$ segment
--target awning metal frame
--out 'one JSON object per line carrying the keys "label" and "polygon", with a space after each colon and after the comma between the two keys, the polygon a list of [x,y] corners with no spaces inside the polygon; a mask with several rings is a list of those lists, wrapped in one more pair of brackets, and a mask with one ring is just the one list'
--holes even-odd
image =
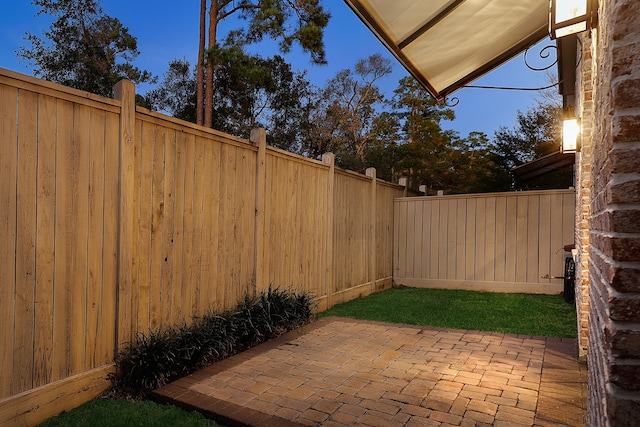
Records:
{"label": "awning metal frame", "polygon": [[460,79],[442,89],[438,90],[430,83],[425,75],[412,62],[403,52],[403,50],[432,28],[450,15],[468,0],[452,0],[438,13],[428,21],[398,42],[394,42],[391,38],[377,22],[375,18],[362,6],[361,1],[355,0],[344,0],[347,4],[359,18],[397,59],[430,93],[436,100],[442,100],[453,92],[463,87],[501,65],[542,40],[548,37],[548,21],[543,24],[540,28],[531,34],[527,38],[512,46],[507,50],[493,58],[482,66],[469,73]]}

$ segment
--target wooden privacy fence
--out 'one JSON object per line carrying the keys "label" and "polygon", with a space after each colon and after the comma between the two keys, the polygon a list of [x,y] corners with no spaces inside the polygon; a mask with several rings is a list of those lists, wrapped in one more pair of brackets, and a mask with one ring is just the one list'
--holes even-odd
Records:
{"label": "wooden privacy fence", "polygon": [[231,309],[244,294],[262,290],[271,284],[312,293],[321,309],[392,285],[393,198],[403,195],[403,188],[376,180],[374,170],[368,170],[366,176],[335,169],[330,153],[318,162],[266,146],[265,131],[255,130],[250,142],[134,107],[134,85],[122,81],[117,87],[114,101],[0,69],[0,352],[0,425],[31,425],[93,397],[107,387],[116,349],[140,332],[189,320],[210,308]]}
{"label": "wooden privacy fence", "polygon": [[395,201],[394,264],[394,282],[399,285],[422,287],[440,287],[488,291],[535,293],[558,293],[562,291],[563,280],[543,279],[543,275],[562,276],[564,271],[564,245],[574,243],[575,190],[538,191],[451,196],[400,198]]}

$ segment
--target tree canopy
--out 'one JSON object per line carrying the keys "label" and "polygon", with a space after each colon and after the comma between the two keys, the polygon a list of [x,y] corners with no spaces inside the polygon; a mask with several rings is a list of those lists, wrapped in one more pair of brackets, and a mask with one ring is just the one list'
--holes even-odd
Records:
{"label": "tree canopy", "polygon": [[[213,100],[213,122],[214,128],[247,138],[252,128],[259,126],[266,129],[270,145],[317,159],[327,152],[334,152],[338,167],[364,172],[367,167],[375,167],[379,178],[395,182],[401,176],[407,177],[412,189],[424,184],[427,195],[442,190],[450,194],[503,191],[532,188],[564,188],[570,185],[571,171],[564,171],[533,182],[520,182],[512,171],[514,167],[557,150],[558,105],[539,104],[524,112],[517,112],[517,125],[513,129],[502,127],[492,139],[480,132],[472,132],[464,138],[453,130],[444,130],[441,123],[455,119],[453,109],[437,102],[413,77],[405,77],[399,81],[392,99],[387,99],[377,84],[392,71],[390,61],[377,54],[357,61],[352,69],[343,69],[328,79],[324,87],[314,87],[306,79],[304,73],[294,72],[282,57],[264,58],[246,53],[242,44],[231,38],[219,50],[215,85],[218,89]],[[173,61],[160,87],[148,95],[154,108],[168,109],[175,116],[193,120],[195,73],[190,72],[188,63]]]}
{"label": "tree canopy", "polygon": [[305,52],[311,53],[312,62],[321,64],[326,62],[323,40],[323,31],[329,21],[330,15],[324,11],[318,0],[211,0],[206,13],[208,0],[201,0],[200,15],[200,31],[197,70],[197,79],[196,122],[210,128],[213,124],[213,102],[215,90],[215,73],[220,59],[217,54],[221,52],[218,45],[218,24],[233,16],[245,21],[247,25],[234,31],[234,37],[244,43],[256,43],[267,37],[279,41],[280,50],[284,53],[288,52],[296,41]]}
{"label": "tree canopy", "polygon": [[56,17],[49,30],[43,32],[43,37],[28,32],[26,38],[30,43],[30,47],[23,47],[18,51],[18,55],[32,64],[35,75],[50,81],[105,96],[111,96],[113,87],[120,80],[127,79],[135,83],[153,82],[153,74],[135,67],[132,63],[138,55],[137,40],[119,20],[103,13],[98,0],[33,0],[32,3],[40,8],[38,15],[46,14]]}

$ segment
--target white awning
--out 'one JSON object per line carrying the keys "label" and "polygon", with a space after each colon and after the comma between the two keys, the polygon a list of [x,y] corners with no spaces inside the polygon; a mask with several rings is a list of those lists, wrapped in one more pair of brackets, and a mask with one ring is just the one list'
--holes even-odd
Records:
{"label": "white awning", "polygon": [[440,99],[485,74],[539,41],[548,36],[549,0],[344,0],[408,70],[435,98]]}

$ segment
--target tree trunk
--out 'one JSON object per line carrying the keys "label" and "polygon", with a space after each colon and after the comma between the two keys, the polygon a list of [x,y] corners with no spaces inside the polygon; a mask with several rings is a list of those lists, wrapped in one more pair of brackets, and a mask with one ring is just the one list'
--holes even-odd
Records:
{"label": "tree trunk", "polygon": [[[206,63],[205,105],[204,114],[204,126],[208,127],[212,127],[213,109],[214,79],[214,63],[208,55]],[[218,4],[217,0],[212,0],[209,12],[209,23],[208,42],[209,56],[216,45],[217,28],[218,18]]]}
{"label": "tree trunk", "polygon": [[200,24],[199,43],[198,52],[197,71],[196,116],[196,122],[199,126],[204,124],[204,85],[205,47],[206,19],[206,0],[201,0],[200,13]]}

